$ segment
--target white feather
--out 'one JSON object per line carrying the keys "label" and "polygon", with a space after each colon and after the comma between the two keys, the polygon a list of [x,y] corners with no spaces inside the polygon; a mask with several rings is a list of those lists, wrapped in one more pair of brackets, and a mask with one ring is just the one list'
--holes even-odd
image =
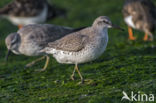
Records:
{"label": "white feather", "polygon": [[136,28],[134,22],[133,24],[132,16],[129,16],[124,19],[127,24],[133,28]]}
{"label": "white feather", "polygon": [[18,25],[25,25],[32,24],[41,23],[45,22],[47,18],[48,8],[49,7],[45,6],[41,13],[38,15],[34,17],[21,17],[9,16],[8,18],[13,24]]}

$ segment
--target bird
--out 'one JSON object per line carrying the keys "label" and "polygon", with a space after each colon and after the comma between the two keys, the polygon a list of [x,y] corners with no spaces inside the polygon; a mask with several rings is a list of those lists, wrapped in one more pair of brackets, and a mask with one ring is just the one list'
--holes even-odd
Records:
{"label": "bird", "polygon": [[51,5],[46,1],[48,0],[13,0],[12,2],[6,5],[2,8],[0,8],[0,16],[9,20],[13,23],[13,24],[18,25],[19,28],[21,28],[25,25],[32,24],[43,23],[48,19],[54,18],[54,17],[58,16],[65,15],[65,10],[64,10],[61,8],[57,8],[53,5]]}
{"label": "bird", "polygon": [[96,19],[95,20],[92,26],[88,27],[85,28],[76,32],[71,33],[53,42],[49,42],[45,49],[41,50],[41,52],[45,52],[45,53],[53,55],[54,58],[60,63],[71,64],[75,64],[74,70],[71,76],[71,79],[74,80],[75,71],[77,71],[80,77],[81,81],[80,83],[84,83],[84,79],[81,74],[78,67],[78,64],[84,63],[92,61],[96,59],[101,55],[102,55],[105,50],[106,47],[108,42],[108,31],[107,33],[108,28],[117,28],[122,30],[119,26],[113,25],[109,17],[105,16],[101,16]]}
{"label": "bird", "polygon": [[145,35],[143,39],[145,41],[153,41],[154,37],[153,39],[153,32],[155,31],[156,25],[156,8],[154,4],[153,4],[151,0],[126,0],[124,5],[122,11],[124,18],[124,20],[128,26],[129,38],[131,40],[136,40],[136,37],[133,36],[133,33],[132,28],[135,29],[142,31],[146,34]]}
{"label": "bird", "polygon": [[6,46],[8,50],[8,52],[6,56],[6,60],[8,60],[8,57],[11,52],[18,55],[35,56],[42,56],[43,54],[43,57],[38,59],[37,60],[30,63],[25,66],[26,68],[30,67],[37,62],[45,58],[46,56],[46,61],[45,66],[39,71],[43,71],[47,68],[49,61],[49,57],[46,53],[42,52],[38,52],[41,50],[49,43],[47,42],[52,42],[62,37],[63,36],[75,31],[82,29],[80,28],[75,29],[68,27],[55,25],[49,24],[29,24],[18,30],[17,32],[9,34],[6,38],[5,41]]}

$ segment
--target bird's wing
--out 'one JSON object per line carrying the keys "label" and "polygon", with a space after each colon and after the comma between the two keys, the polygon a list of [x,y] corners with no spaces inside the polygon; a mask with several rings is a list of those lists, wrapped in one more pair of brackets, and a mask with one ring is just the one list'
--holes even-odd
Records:
{"label": "bird's wing", "polygon": [[35,16],[39,14],[42,10],[44,8],[44,4],[43,3],[39,1],[37,2],[34,0],[14,0],[14,1],[8,4],[2,8],[0,10],[0,15],[9,15],[13,16],[26,17]]}
{"label": "bird's wing", "polygon": [[156,18],[156,7],[152,1],[150,0],[144,0],[143,2],[142,0],[142,5],[145,6],[145,9],[148,10],[152,17],[153,15],[153,18]]}
{"label": "bird's wing", "polygon": [[54,41],[59,39],[63,37],[68,34],[72,33],[73,32],[74,32],[78,31],[84,28],[79,28],[75,29],[68,27],[54,25],[46,24],[33,24],[25,26],[18,31],[18,32],[23,39],[23,40],[27,40],[24,42],[30,42],[32,41],[36,43],[40,46],[43,47],[46,45],[50,42],[54,42]]}
{"label": "bird's wing", "polygon": [[55,7],[57,6],[53,5],[48,4],[48,15],[47,19],[55,18],[56,17],[66,17],[67,11],[63,8]]}
{"label": "bird's wing", "polygon": [[82,50],[85,46],[88,40],[88,36],[83,35],[79,34],[71,35],[73,34],[69,35],[68,35],[64,37],[63,38],[56,41],[48,44],[48,48],[54,48],[54,49],[66,51],[75,52]]}
{"label": "bird's wing", "polygon": [[8,15],[11,10],[12,12],[13,5],[15,5],[14,1],[8,4],[2,8],[0,8],[0,15]]}

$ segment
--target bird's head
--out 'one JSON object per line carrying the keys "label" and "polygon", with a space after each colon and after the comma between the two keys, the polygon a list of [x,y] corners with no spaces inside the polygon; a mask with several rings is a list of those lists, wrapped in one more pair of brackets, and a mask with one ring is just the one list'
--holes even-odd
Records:
{"label": "bird's head", "polygon": [[123,31],[123,29],[116,25],[112,24],[111,19],[110,21],[109,17],[105,16],[101,16],[96,19],[95,20],[93,24],[93,27],[104,29],[105,28],[114,28],[119,29]]}
{"label": "bird's head", "polygon": [[20,42],[20,35],[19,37],[18,33],[11,33],[10,36],[9,34],[5,40],[6,46],[8,50],[8,55],[7,53],[6,59],[7,59],[11,51],[16,54],[20,54],[18,50],[18,49]]}

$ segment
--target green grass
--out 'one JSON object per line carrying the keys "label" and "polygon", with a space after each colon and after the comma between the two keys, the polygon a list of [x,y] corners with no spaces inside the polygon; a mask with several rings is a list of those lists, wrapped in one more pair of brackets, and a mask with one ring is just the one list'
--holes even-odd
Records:
{"label": "green grass", "polygon": [[[70,76],[72,73],[74,67],[73,65],[61,64],[57,63],[55,59],[51,58],[51,61],[46,71],[44,72],[37,72],[34,70],[41,68],[44,64],[45,60],[28,69],[24,69],[24,65],[39,57],[33,57],[19,56],[12,54],[9,59],[7,63],[3,60],[7,51],[6,47],[4,42],[5,38],[9,33],[17,31],[17,27],[13,25],[5,19],[0,19],[0,103],[130,103],[127,101],[121,101],[122,95],[123,90],[129,93],[132,91],[136,92],[140,91],[144,93],[148,94],[152,93],[156,95],[156,48],[151,48],[151,44],[156,45],[156,42],[151,43],[142,41],[144,34],[143,32],[135,31],[135,36],[137,37],[137,41],[132,42],[127,40],[128,36],[127,27],[124,22],[121,12],[122,7],[124,0],[62,0],[53,0],[54,4],[60,7],[66,8],[68,12],[65,18],[60,17],[53,20],[48,21],[47,23],[62,25],[73,27],[87,26],[91,25],[95,18],[102,15],[106,15],[110,17],[113,23],[119,25],[126,30],[123,32],[113,29],[109,29],[109,42],[106,50],[102,56],[96,60],[90,63],[79,65],[80,70],[85,79],[92,79],[92,82],[81,85],[78,85],[79,79],[78,75],[76,75],[77,79],[76,81],[71,81]],[[11,1],[9,0],[0,0],[0,7],[1,7]],[[134,102],[137,103],[142,103],[140,102]]]}

